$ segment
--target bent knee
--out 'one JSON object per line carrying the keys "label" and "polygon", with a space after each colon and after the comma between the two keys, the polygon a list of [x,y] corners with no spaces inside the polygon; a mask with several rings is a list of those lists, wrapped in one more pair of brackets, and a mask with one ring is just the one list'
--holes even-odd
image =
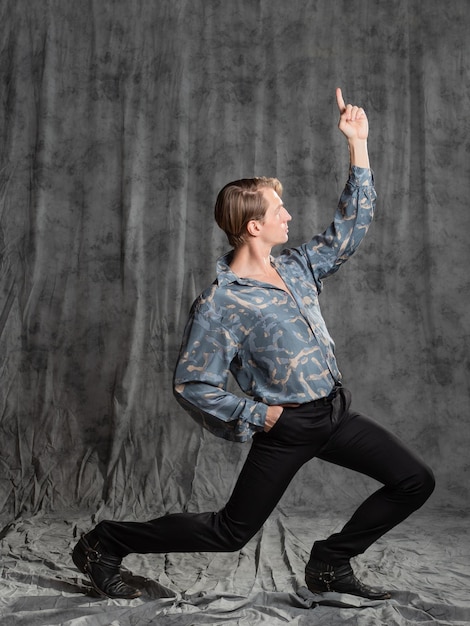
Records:
{"label": "bent knee", "polygon": [[423,478],[423,488],[426,494],[427,494],[426,499],[432,494],[435,488],[436,484],[435,477],[433,472],[430,468],[426,466],[426,470],[425,475]]}
{"label": "bent knee", "polygon": [[420,468],[409,477],[404,486],[405,490],[414,496],[419,503],[419,505],[423,504],[431,495],[435,488],[435,479],[433,471],[428,466],[423,464]]}
{"label": "bent knee", "polygon": [[241,550],[248,542],[251,538],[251,536],[244,536],[232,533],[229,529],[226,529],[221,537],[221,541],[222,547],[221,551],[230,552],[235,552]]}
{"label": "bent knee", "polygon": [[258,527],[254,528],[242,522],[237,522],[229,518],[224,509],[217,514],[217,521],[216,523],[219,536],[224,547],[224,551],[231,552],[235,552],[243,548],[254,535],[257,531]]}
{"label": "bent knee", "polygon": [[240,550],[248,543],[249,539],[249,538],[245,539],[239,538],[231,538],[227,545],[228,545],[227,551],[230,552],[235,552]]}

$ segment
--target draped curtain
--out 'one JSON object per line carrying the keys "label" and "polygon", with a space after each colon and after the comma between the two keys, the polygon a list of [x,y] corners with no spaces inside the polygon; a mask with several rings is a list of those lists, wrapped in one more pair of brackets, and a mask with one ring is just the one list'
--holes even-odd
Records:
{"label": "draped curtain", "polygon": [[[468,508],[469,390],[469,212],[467,204],[470,153],[468,6],[464,0],[450,2],[281,0],[137,0],[133,1],[3,0],[0,6],[0,269],[1,291],[0,314],[0,508],[3,519],[45,511],[104,510],[118,518],[220,507],[226,500],[248,447],[221,441],[200,430],[172,399],[172,374],[191,301],[214,279],[215,261],[229,246],[212,219],[216,191],[229,180],[252,175],[277,176],[283,182],[285,203],[293,216],[289,241],[295,245],[328,226],[348,173],[347,147],[336,126],[335,86],[341,86],[346,99],[364,106],[370,119],[369,148],[379,197],[377,218],[358,253],[325,285],[322,303],[346,385],[352,390],[355,405],[406,439],[436,470],[439,485],[433,499],[435,506]],[[369,490],[368,480],[316,461],[303,468],[282,501],[284,507],[345,507]]]}

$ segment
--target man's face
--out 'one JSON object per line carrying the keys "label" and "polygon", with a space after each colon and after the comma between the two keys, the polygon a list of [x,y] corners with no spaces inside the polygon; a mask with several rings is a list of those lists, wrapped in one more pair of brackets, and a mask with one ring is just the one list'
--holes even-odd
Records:
{"label": "man's face", "polygon": [[288,242],[288,223],[292,218],[288,211],[284,206],[282,200],[274,189],[266,187],[261,190],[267,204],[267,209],[263,220],[259,221],[260,229],[260,235],[266,243],[271,246]]}

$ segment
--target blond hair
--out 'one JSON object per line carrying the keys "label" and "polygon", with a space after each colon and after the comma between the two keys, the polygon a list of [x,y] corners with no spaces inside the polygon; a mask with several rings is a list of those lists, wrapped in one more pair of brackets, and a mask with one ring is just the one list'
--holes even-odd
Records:
{"label": "blond hair", "polygon": [[236,248],[245,243],[247,236],[247,224],[252,220],[263,220],[267,209],[267,203],[262,193],[262,189],[267,187],[275,190],[280,197],[282,193],[282,185],[277,178],[257,177],[237,180],[225,185],[218,194],[215,206],[215,219],[219,227],[225,232],[231,246]]}

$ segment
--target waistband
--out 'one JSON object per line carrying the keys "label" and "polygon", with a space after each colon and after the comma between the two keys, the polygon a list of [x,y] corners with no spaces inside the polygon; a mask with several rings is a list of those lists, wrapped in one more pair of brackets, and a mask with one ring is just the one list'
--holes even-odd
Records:
{"label": "waistband", "polygon": [[324,406],[330,404],[337,394],[340,388],[343,386],[341,382],[337,381],[334,386],[328,395],[305,403],[295,403],[289,404],[289,403],[281,405],[286,408],[293,408],[313,406]]}

